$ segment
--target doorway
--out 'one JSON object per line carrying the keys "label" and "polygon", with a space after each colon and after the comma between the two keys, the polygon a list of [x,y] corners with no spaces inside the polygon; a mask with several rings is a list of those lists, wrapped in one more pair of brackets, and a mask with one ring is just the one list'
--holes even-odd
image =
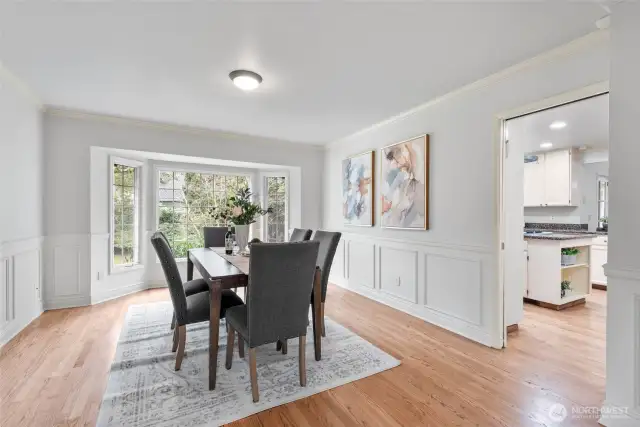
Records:
{"label": "doorway", "polygon": [[606,280],[601,267],[606,262],[608,193],[608,91],[605,85],[596,85],[505,114],[501,116],[500,185],[500,265],[501,274],[503,345],[521,335],[522,327],[533,326],[532,319],[539,321],[562,319],[562,313],[572,313],[566,319],[573,318],[581,312],[588,316],[590,307],[600,305],[604,312]]}

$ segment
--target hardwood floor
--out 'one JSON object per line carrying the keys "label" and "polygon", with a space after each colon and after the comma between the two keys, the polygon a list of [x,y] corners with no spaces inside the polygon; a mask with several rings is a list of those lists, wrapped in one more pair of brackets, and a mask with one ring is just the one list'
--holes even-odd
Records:
{"label": "hardwood floor", "polygon": [[[236,426],[515,426],[597,425],[597,419],[576,419],[571,416],[571,406],[599,406],[604,398],[606,292],[596,289],[585,305],[558,312],[527,304],[525,308],[525,318],[518,331],[509,334],[507,350],[493,350],[332,285],[326,305],[325,314],[402,361],[399,367],[298,401],[263,412],[232,424]],[[94,306],[46,312],[0,351],[0,426],[94,426],[123,319],[129,305],[168,299],[167,290],[150,290]],[[567,406],[570,415],[562,424],[549,420],[549,409],[555,402]]]}

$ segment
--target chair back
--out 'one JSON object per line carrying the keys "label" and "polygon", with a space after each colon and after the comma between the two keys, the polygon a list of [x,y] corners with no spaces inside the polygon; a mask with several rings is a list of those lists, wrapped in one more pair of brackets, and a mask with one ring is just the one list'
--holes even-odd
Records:
{"label": "chair back", "polygon": [[247,299],[247,320],[249,347],[254,348],[263,344],[275,342],[279,339],[287,339],[306,335],[308,321],[309,305],[315,273],[319,244],[315,242],[271,243],[254,243],[251,248],[249,283]]}
{"label": "chair back", "polygon": [[290,237],[289,242],[295,242],[306,241],[310,240],[312,232],[312,230],[308,229],[302,229],[294,228]]}
{"label": "chair back", "polygon": [[154,248],[162,266],[168,286],[178,325],[182,325],[186,324],[187,308],[186,296],[184,291],[183,284],[175,259],[166,238],[162,232],[155,232],[151,238],[151,242]]}
{"label": "chair back", "polygon": [[329,277],[332,264],[341,236],[341,232],[332,232],[317,230],[314,235],[312,241],[319,242],[319,249],[317,261],[317,266],[321,268],[321,274],[322,294],[321,301],[325,303]]}
{"label": "chair back", "polygon": [[[228,230],[228,227],[220,226],[216,226],[214,227],[204,227],[203,231],[204,235],[204,248],[217,247],[225,247],[225,236]],[[233,233],[233,227],[232,230]]]}

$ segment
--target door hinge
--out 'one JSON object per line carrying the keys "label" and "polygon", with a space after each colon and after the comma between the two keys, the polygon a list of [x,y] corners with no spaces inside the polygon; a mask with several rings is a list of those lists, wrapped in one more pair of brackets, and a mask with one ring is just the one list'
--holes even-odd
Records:
{"label": "door hinge", "polygon": [[505,248],[505,243],[503,242],[501,242],[501,249],[504,250]]}
{"label": "door hinge", "polygon": [[508,158],[509,154],[509,140],[505,140],[505,158]]}

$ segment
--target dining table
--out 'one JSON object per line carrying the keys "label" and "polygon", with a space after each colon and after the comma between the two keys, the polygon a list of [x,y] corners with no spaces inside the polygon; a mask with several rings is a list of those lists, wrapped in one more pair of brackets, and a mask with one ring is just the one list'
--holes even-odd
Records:
{"label": "dining table", "polygon": [[[224,248],[212,247],[214,248],[195,248],[189,250],[187,261],[187,281],[193,280],[194,266],[209,287],[210,300],[209,343],[209,390],[214,390],[216,385],[220,315],[222,290],[240,288],[249,286],[250,257],[243,255],[227,255]],[[313,327],[315,359],[321,361],[321,334],[322,326],[320,268],[316,266],[311,304],[314,318]]]}

